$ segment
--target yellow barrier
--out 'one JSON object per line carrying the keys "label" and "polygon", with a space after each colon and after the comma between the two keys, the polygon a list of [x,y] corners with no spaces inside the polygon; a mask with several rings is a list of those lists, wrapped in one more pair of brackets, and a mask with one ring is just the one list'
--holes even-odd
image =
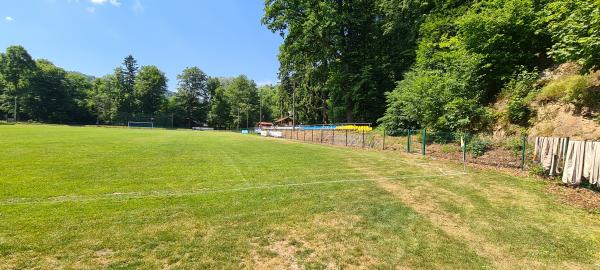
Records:
{"label": "yellow barrier", "polygon": [[368,126],[364,126],[348,125],[345,125],[341,126],[336,126],[336,129],[339,130],[347,130],[364,131],[372,131],[373,129],[372,127]]}

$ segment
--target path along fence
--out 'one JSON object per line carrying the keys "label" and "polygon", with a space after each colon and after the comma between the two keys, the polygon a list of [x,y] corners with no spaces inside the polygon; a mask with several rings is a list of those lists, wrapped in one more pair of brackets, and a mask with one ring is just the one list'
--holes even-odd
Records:
{"label": "path along fence", "polygon": [[425,130],[404,130],[392,132],[380,131],[338,129],[326,127],[322,128],[310,128],[306,129],[302,127],[293,128],[289,127],[265,129],[261,130],[261,135],[313,143],[362,148],[396,151],[400,151],[443,159],[501,167],[525,169],[531,165],[531,158],[533,151],[533,146],[526,137],[516,136],[508,138],[496,139],[490,136],[477,136],[472,134],[456,132],[429,132]]}

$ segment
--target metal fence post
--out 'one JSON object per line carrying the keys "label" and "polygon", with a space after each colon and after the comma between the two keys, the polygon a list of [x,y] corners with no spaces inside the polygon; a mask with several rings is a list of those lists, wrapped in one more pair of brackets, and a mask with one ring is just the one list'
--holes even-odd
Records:
{"label": "metal fence post", "polygon": [[306,141],[306,132],[307,131],[303,130],[303,141]]}
{"label": "metal fence post", "polygon": [[334,145],[335,143],[334,144],[335,136],[335,129],[332,129],[332,139],[331,144]]}
{"label": "metal fence post", "polygon": [[348,146],[348,131],[346,128],[345,133],[345,146]]}
{"label": "metal fence post", "polygon": [[427,134],[425,129],[422,129],[422,145],[421,149],[422,151],[422,155],[426,155],[426,134]]}
{"label": "metal fence post", "polygon": [[382,150],[385,150],[385,144],[386,134],[386,130],[384,127],[383,131],[383,135],[382,146]]}
{"label": "metal fence post", "polygon": [[365,139],[364,134],[365,136],[365,132],[363,129],[362,134],[362,148],[364,148],[365,144]]}
{"label": "metal fence post", "polygon": [[411,132],[410,128],[407,132],[407,152],[410,153],[411,151]]}
{"label": "metal fence post", "polygon": [[311,129],[311,142],[314,142],[314,129]]}
{"label": "metal fence post", "polygon": [[321,145],[323,142],[323,133],[324,135],[323,129],[321,129],[320,140]]}
{"label": "metal fence post", "polygon": [[523,136],[522,141],[522,149],[521,166],[521,170],[524,170],[525,168],[525,159],[526,155],[527,137],[525,136]]}

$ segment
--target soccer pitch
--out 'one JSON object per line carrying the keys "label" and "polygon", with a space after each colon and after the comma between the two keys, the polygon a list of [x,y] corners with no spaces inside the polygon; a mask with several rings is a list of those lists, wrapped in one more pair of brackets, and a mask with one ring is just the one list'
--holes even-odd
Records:
{"label": "soccer pitch", "polygon": [[600,269],[600,215],[567,205],[545,190],[547,183],[539,180],[515,177],[492,171],[469,169],[464,173],[460,164],[435,161],[396,152],[371,151],[319,145],[223,132],[199,132],[175,130],[110,128],[34,125],[0,126],[0,268],[184,268],[191,269],[214,268],[332,268],[499,268],[503,269],[560,268]]}

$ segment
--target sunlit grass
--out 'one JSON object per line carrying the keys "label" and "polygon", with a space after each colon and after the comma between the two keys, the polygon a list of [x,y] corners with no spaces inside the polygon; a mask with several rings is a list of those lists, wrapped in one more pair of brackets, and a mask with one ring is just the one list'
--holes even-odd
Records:
{"label": "sunlit grass", "polygon": [[392,152],[374,152],[286,141],[231,133],[109,128],[16,125],[0,127],[0,261],[0,268],[165,268],[325,268],[330,267],[407,268],[557,268],[562,267],[598,268],[600,246],[600,216],[561,204],[544,190],[544,183],[528,179],[521,179],[492,172],[471,171],[464,176],[459,165],[436,162]]}

